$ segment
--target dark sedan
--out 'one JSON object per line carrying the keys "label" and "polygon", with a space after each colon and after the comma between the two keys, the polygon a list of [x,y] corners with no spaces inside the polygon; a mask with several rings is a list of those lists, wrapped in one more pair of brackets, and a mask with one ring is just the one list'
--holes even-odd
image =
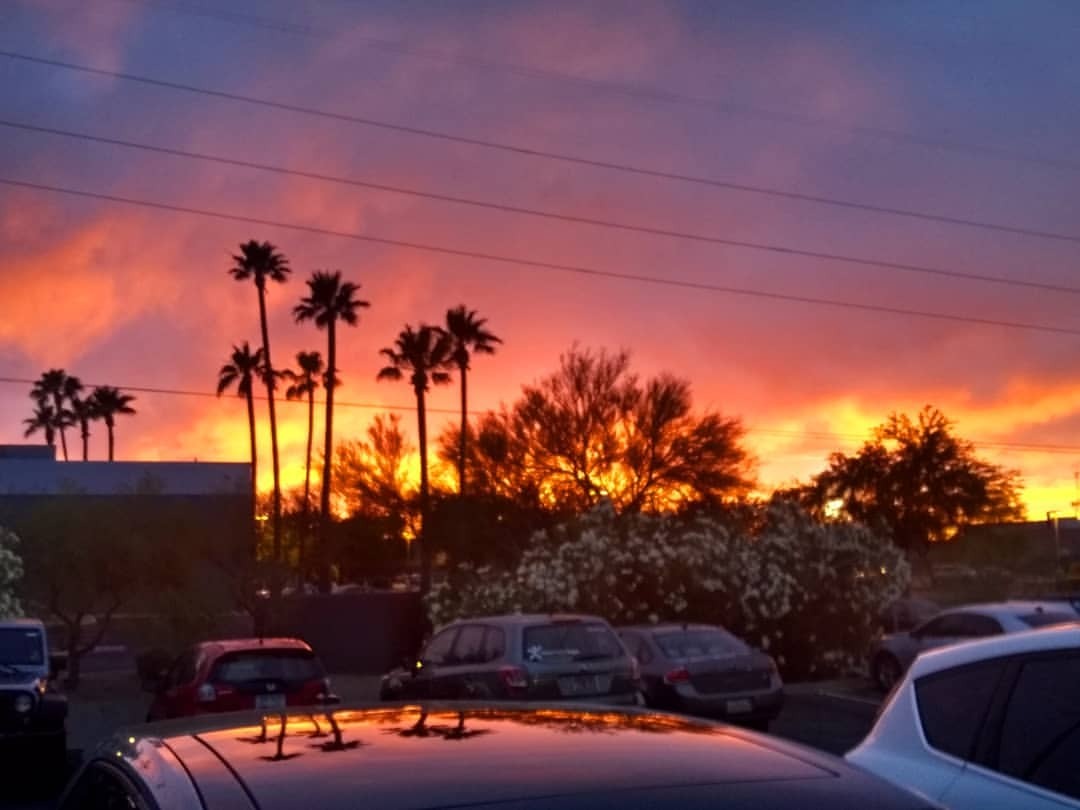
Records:
{"label": "dark sedan", "polygon": [[619,628],[620,636],[639,663],[646,703],[652,707],[725,719],[765,731],[783,706],[783,686],[772,657],[753,649],[723,628],[709,625],[659,624]]}
{"label": "dark sedan", "polygon": [[766,737],[708,722],[632,709],[570,709],[564,705],[462,704],[345,709],[262,715],[252,713],[145,726],[106,742],[90,756],[61,801],[62,810],[93,808],[230,808],[276,810],[370,807],[385,810],[462,807],[508,810],[581,810],[600,807],[801,809],[928,808],[932,804],[832,757]]}

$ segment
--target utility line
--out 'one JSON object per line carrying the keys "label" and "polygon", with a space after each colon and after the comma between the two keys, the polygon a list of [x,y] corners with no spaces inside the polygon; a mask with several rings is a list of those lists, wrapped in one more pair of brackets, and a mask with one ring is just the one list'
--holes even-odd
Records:
{"label": "utility line", "polygon": [[[648,226],[499,203],[293,168],[241,159],[58,128],[0,119],[1,127],[132,149],[145,152],[353,187],[363,188],[490,210],[674,239],[721,245],[743,249],[785,254],[898,271],[1080,295],[1080,288],[1038,281],[944,269],[930,266],[888,261],[806,249],[779,244],[756,242]],[[1080,236],[1047,233],[985,223],[953,220],[951,223],[1080,243]],[[916,214],[918,218],[938,219],[932,215]]]}
{"label": "utility line", "polygon": [[[299,114],[493,150],[515,155],[556,161],[564,163],[695,185],[765,194],[797,200],[916,218],[937,217],[903,209],[858,203],[788,191],[740,184],[704,177],[578,156],[389,122],[328,110],[207,88],[4,50],[0,50],[0,56],[15,60],[215,98]],[[941,216],[941,220],[972,227],[994,226],[994,229],[1043,238],[1077,241],[1076,235],[1058,234],[966,219]]]}
{"label": "utility line", "polygon": [[843,300],[786,293],[607,270],[578,265],[570,265],[390,238],[191,207],[0,177],[0,184],[16,187],[158,210],[335,237],[431,253],[582,275],[762,299],[831,307],[942,321],[972,324],[1080,337],[1080,329],[1035,323],[1004,320],[862,303]]}
{"label": "utility line", "polygon": [[[776,110],[688,94],[661,87],[578,75],[550,69],[443,52],[411,45],[403,41],[360,35],[350,31],[348,40],[370,48],[486,72],[500,73],[564,84],[632,99],[636,101],[688,106],[775,123],[853,134],[869,139],[883,139],[930,149],[969,154],[981,157],[1080,171],[1080,163],[1060,158],[1050,158],[1002,148],[922,135],[891,128],[856,124],[846,125],[804,114]],[[321,39],[340,35],[340,31],[234,12],[155,0],[123,0],[127,2],[177,14],[201,17],[289,34]]]}
{"label": "utility line", "polygon": [[[868,437],[864,435],[847,433],[766,428],[752,425],[744,427],[747,433],[798,438],[819,439],[825,441],[865,441]],[[971,440],[972,444],[985,448],[1054,454],[1080,454],[1080,446]],[[236,395],[218,395],[209,391],[128,385],[108,383],[109,386],[117,388],[125,392],[185,397],[228,400],[237,399]],[[369,410],[414,412],[416,406],[335,400],[335,407]],[[6,376],[0,376],[0,384],[24,385],[33,386],[36,380]],[[435,408],[428,406],[425,412],[460,416],[460,410],[451,408]],[[472,416],[482,416],[493,411],[472,409],[467,412]],[[307,400],[278,400],[299,405],[307,406]],[[255,401],[267,401],[266,395],[253,395]],[[98,388],[101,383],[86,383],[87,388]],[[316,406],[325,406],[325,400],[316,399]]]}

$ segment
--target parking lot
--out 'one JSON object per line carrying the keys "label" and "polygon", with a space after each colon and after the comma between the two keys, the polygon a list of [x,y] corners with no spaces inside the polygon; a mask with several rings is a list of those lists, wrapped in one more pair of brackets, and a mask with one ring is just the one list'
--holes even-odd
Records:
{"label": "parking lot", "polygon": [[[770,732],[778,736],[836,754],[842,754],[856,744],[870,728],[878,700],[870,686],[854,680],[790,685],[787,689],[785,706]],[[150,696],[140,691],[137,679],[120,655],[113,653],[91,662],[78,694],[71,696],[69,723],[69,770],[76,767],[85,751],[117,727],[143,722]],[[43,794],[40,788],[29,787],[17,796],[11,790],[25,780],[25,771],[0,775],[5,793],[0,799],[0,807],[16,810],[48,810],[55,806],[55,797]],[[379,678],[374,676],[332,675],[336,692],[347,702],[369,702],[377,700]]]}

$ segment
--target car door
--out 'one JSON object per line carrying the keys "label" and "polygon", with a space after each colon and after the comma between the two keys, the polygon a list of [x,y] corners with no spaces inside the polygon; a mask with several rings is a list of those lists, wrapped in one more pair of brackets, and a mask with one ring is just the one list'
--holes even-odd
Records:
{"label": "car door", "polygon": [[435,697],[438,690],[438,683],[444,669],[450,661],[453,646],[460,627],[456,625],[439,632],[431,639],[420,654],[417,667],[412,676],[404,685],[404,698],[426,698]]}
{"label": "car door", "polygon": [[155,703],[152,715],[156,718],[172,718],[188,716],[195,713],[196,704],[194,691],[196,678],[198,671],[198,650],[194,648],[183,653],[175,660],[166,677],[162,691]]}
{"label": "car door", "polygon": [[1080,649],[1058,653],[1028,656],[1012,662],[1010,674],[1001,688],[996,712],[980,750],[942,799],[950,808],[1008,808],[1019,807],[1043,810],[1054,808],[1080,808]]}
{"label": "car door", "polygon": [[486,628],[483,624],[470,623],[461,625],[449,654],[437,674],[432,684],[432,698],[453,699],[485,696],[477,693],[484,689],[482,671],[484,665]]}

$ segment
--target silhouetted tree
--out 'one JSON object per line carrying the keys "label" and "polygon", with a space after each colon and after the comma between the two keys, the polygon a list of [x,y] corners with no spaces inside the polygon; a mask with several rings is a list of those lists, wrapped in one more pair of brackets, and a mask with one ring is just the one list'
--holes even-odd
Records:
{"label": "silhouetted tree", "polygon": [[98,410],[92,396],[84,398],[82,394],[84,386],[79,378],[70,375],[65,382],[64,391],[65,397],[69,405],[73,421],[79,425],[82,444],[82,461],[88,461],[89,455],[90,422],[98,418]]}
{"label": "silhouetted tree", "polygon": [[337,374],[337,325],[339,321],[351,326],[358,325],[359,310],[371,306],[368,301],[357,298],[360,286],[354,282],[343,281],[341,271],[315,271],[307,281],[308,293],[294,308],[293,313],[298,324],[312,320],[318,329],[325,329],[327,333],[327,357],[324,384],[326,395],[324,458],[321,483],[320,516],[317,552],[320,565],[320,589],[325,592],[330,590],[330,574],[327,556],[327,536],[330,517],[330,496],[332,481],[334,392],[340,381]]}
{"label": "silhouetted tree", "polygon": [[308,405],[307,439],[305,461],[305,475],[303,501],[301,512],[301,529],[298,540],[297,563],[302,582],[305,569],[305,548],[306,536],[310,530],[310,513],[311,509],[310,488],[313,445],[315,398],[315,393],[325,372],[322,356],[319,352],[307,352],[301,351],[296,354],[297,370],[288,370],[284,373],[290,384],[286,391],[286,398],[290,400],[306,400]]}
{"label": "silhouetted tree", "polygon": [[130,406],[136,397],[122,393],[118,388],[107,386],[98,386],[92,394],[93,406],[107,427],[108,441],[108,459],[111,463],[115,457],[115,419],[117,415],[133,415],[137,412]]}
{"label": "silhouetted tree", "polygon": [[239,346],[234,346],[229,362],[222,366],[218,374],[217,393],[219,397],[231,388],[235,387],[237,395],[245,398],[249,425],[251,472],[252,512],[254,517],[256,512],[257,474],[257,439],[254,400],[254,381],[264,375],[264,354],[261,348],[252,352],[249,342],[245,341]]}
{"label": "silhouetted tree", "polygon": [[469,310],[463,305],[446,311],[445,330],[451,338],[451,361],[459,373],[461,408],[458,460],[457,464],[460,495],[464,495],[466,490],[466,460],[468,431],[468,407],[467,380],[472,354],[495,354],[495,344],[503,342],[497,336],[485,329],[486,319],[478,318],[476,311]]}
{"label": "silhouetted tree", "polygon": [[275,400],[276,377],[271,355],[266,305],[266,290],[268,282],[285,283],[291,270],[287,259],[270,243],[251,240],[240,245],[240,253],[232,256],[234,265],[228,271],[235,280],[242,282],[253,281],[257,290],[263,357],[263,380],[267,391],[270,422],[271,446],[274,489],[273,496],[273,551],[275,563],[281,564],[281,521],[282,515],[279,456]]}
{"label": "silhouetted tree", "polygon": [[977,458],[973,444],[954,435],[954,424],[939,410],[927,405],[914,420],[903,414],[891,414],[856,454],[833,453],[828,466],[801,494],[803,500],[820,513],[835,511],[854,521],[887,530],[898,547],[923,552],[930,543],[950,539],[961,526],[969,523],[998,521],[1023,518],[1019,494],[1022,485],[1018,474]]}
{"label": "silhouetted tree", "polygon": [[57,425],[57,417],[54,408],[46,402],[38,401],[32,416],[24,420],[26,427],[24,436],[28,438],[38,432],[43,432],[47,446],[55,448]]}
{"label": "silhouetted tree", "polygon": [[68,451],[66,441],[65,428],[72,425],[70,413],[65,407],[67,375],[63,369],[52,369],[43,373],[33,387],[31,396],[39,405],[46,402],[51,404],[55,418],[54,425],[60,436],[63,459],[68,461]]}
{"label": "silhouetted tree", "polygon": [[378,380],[408,380],[417,399],[418,439],[420,455],[420,505],[421,523],[418,538],[421,563],[421,594],[426,595],[430,589],[431,575],[431,555],[425,537],[426,524],[429,506],[428,460],[425,398],[431,384],[448,384],[452,379],[444,370],[448,363],[452,347],[451,338],[439,328],[421,324],[417,329],[407,325],[399,335],[393,346],[380,350],[389,363],[377,375]]}

